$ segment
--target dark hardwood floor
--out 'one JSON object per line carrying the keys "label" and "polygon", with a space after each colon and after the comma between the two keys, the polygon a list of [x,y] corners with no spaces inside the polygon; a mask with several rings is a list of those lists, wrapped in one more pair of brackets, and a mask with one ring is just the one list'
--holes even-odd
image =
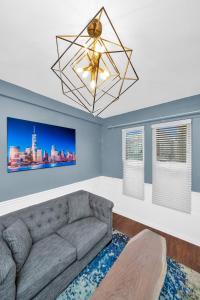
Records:
{"label": "dark hardwood floor", "polygon": [[198,272],[200,272],[200,247],[197,246],[185,241],[172,236],[160,231],[137,222],[131,219],[129,219],[123,216],[113,213],[113,228],[131,237],[135,235],[144,229],[147,228],[153,231],[158,233],[164,237],[166,238],[167,246],[167,255],[173,258],[177,261],[189,267]]}

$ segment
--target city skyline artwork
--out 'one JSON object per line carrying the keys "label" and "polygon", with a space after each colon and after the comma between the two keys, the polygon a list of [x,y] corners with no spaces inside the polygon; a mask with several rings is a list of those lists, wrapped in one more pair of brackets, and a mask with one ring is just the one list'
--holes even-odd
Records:
{"label": "city skyline artwork", "polygon": [[7,134],[8,162],[7,169],[9,173],[23,171],[64,166],[75,165],[76,163],[76,131],[74,129],[51,125],[8,117],[7,120]]}

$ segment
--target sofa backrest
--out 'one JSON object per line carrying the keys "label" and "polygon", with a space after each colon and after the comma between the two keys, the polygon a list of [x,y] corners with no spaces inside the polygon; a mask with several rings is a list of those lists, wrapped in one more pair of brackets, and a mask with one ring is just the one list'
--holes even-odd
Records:
{"label": "sofa backrest", "polygon": [[[87,198],[89,193],[81,190],[67,195],[62,196],[46,202],[28,207],[0,217],[0,231],[7,227],[13,223],[19,218],[23,220],[29,229],[34,243],[35,242],[49,235],[54,232],[68,222],[69,215],[68,204],[68,200],[78,196],[80,193],[85,195]],[[3,234],[0,232],[0,236]]]}

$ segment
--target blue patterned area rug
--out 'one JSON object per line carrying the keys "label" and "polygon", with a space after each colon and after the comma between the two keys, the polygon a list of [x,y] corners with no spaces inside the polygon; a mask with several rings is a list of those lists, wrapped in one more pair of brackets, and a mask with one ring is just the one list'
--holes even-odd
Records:
{"label": "blue patterned area rug", "polygon": [[[113,238],[111,243],[101,251],[75,279],[57,299],[58,300],[88,300],[94,292],[97,287],[106,274],[109,270],[124,248],[127,243],[129,239],[125,234],[115,231],[113,233]],[[167,274],[165,280],[164,285],[161,292],[159,300],[200,300],[200,274],[178,263],[174,260],[168,256],[167,261]]]}

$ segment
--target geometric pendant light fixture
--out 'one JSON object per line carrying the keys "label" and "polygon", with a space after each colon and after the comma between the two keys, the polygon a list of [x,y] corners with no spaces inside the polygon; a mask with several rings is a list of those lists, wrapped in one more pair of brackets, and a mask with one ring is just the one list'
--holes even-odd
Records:
{"label": "geometric pendant light fixture", "polygon": [[132,55],[132,49],[124,46],[121,41],[104,7],[102,7],[92,19],[88,23],[78,35],[60,35],[56,36],[56,41],[58,58],[51,68],[61,82],[62,93],[71,100],[78,104],[87,111],[96,116],[100,115],[103,111],[120,98],[139,78],[135,70],[131,61]]}

